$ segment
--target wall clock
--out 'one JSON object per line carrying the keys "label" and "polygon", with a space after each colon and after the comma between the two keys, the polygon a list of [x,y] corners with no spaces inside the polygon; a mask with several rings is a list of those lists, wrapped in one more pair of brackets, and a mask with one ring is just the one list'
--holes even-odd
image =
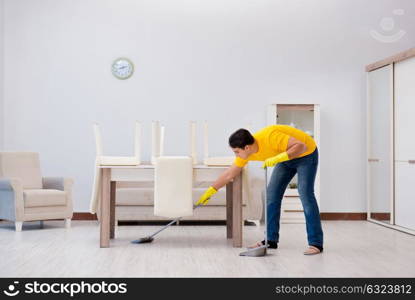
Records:
{"label": "wall clock", "polygon": [[133,75],[134,71],[134,66],[131,60],[121,57],[123,58],[118,58],[113,62],[112,67],[112,74],[117,78],[123,80],[130,78]]}

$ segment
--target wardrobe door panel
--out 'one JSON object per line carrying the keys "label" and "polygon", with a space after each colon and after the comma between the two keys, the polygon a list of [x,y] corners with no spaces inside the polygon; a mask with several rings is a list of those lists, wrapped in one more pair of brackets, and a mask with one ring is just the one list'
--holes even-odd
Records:
{"label": "wardrobe door panel", "polygon": [[395,187],[395,224],[409,229],[415,230],[415,195],[413,186],[415,181],[415,164],[411,164],[407,162],[395,162],[395,178],[396,182]]}
{"label": "wardrobe door panel", "polygon": [[393,162],[392,158],[393,120],[393,66],[389,65],[368,73],[368,132],[367,130],[368,138],[368,153],[368,191],[370,218],[390,223],[393,192],[392,167]]}
{"label": "wardrobe door panel", "polygon": [[398,161],[405,161],[415,159],[415,141],[414,137],[415,129],[415,57],[395,64],[395,143],[396,141],[395,150],[395,159]]}
{"label": "wardrobe door panel", "polygon": [[415,194],[413,191],[413,186],[415,182],[415,163],[415,146],[415,57],[395,63],[395,81],[394,85],[395,105],[395,224],[404,227],[415,230]]}

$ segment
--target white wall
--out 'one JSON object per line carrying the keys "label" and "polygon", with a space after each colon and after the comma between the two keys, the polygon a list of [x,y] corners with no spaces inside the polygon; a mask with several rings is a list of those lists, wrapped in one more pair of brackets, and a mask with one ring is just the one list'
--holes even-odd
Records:
{"label": "white wall", "polygon": [[[148,160],[150,153],[150,121],[158,119],[166,125],[166,154],[188,154],[188,121],[208,119],[211,125],[211,155],[232,155],[227,146],[228,134],[251,121],[255,130],[266,124],[266,105],[281,101],[294,103],[313,102],[321,104],[321,210],[327,212],[365,212],[365,65],[369,63],[414,46],[415,2],[411,0],[258,0],[254,1],[228,0],[36,0],[5,0],[5,149],[40,151],[44,176],[62,175],[74,178],[75,211],[88,211],[95,153],[91,123],[96,120],[102,124],[105,152],[109,154],[127,155],[132,153],[133,120],[144,121],[144,158]],[[390,16],[395,8],[404,8],[404,16],[394,16],[397,25],[408,32],[396,43],[382,43],[370,37],[370,29],[378,29],[381,18]],[[131,79],[124,81],[116,80],[110,73],[110,63],[118,56],[127,56],[135,62],[136,72]],[[256,164],[251,164],[257,175],[262,175]]]}

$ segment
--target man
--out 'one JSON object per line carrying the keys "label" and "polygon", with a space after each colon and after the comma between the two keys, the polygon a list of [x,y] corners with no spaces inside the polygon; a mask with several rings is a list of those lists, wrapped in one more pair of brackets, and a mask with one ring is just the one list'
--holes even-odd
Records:
{"label": "man", "polygon": [[[259,161],[264,161],[263,167],[274,167],[267,189],[267,206],[268,222],[267,226],[268,248],[277,249],[279,240],[279,227],[281,203],[286,187],[294,176],[298,173],[298,189],[306,220],[306,228],[309,246],[303,254],[308,255],[320,254],[323,250],[323,234],[318,206],[314,192],[314,185],[318,162],[318,150],[315,142],[312,137],[300,130],[286,125],[270,125],[251,135],[247,129],[239,129],[229,137],[229,144],[236,156],[233,164],[225,171],[219,177],[205,192],[196,203],[205,205],[214,194],[240,173],[242,169],[250,160]],[[265,244],[264,240],[251,247],[258,247]]]}

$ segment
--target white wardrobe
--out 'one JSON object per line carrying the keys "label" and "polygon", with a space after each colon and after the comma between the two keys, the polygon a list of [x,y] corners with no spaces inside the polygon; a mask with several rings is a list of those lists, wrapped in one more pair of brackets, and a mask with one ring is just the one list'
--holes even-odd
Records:
{"label": "white wardrobe", "polygon": [[368,220],[380,224],[410,233],[415,234],[415,48],[414,48],[367,66],[367,135],[367,178]]}

